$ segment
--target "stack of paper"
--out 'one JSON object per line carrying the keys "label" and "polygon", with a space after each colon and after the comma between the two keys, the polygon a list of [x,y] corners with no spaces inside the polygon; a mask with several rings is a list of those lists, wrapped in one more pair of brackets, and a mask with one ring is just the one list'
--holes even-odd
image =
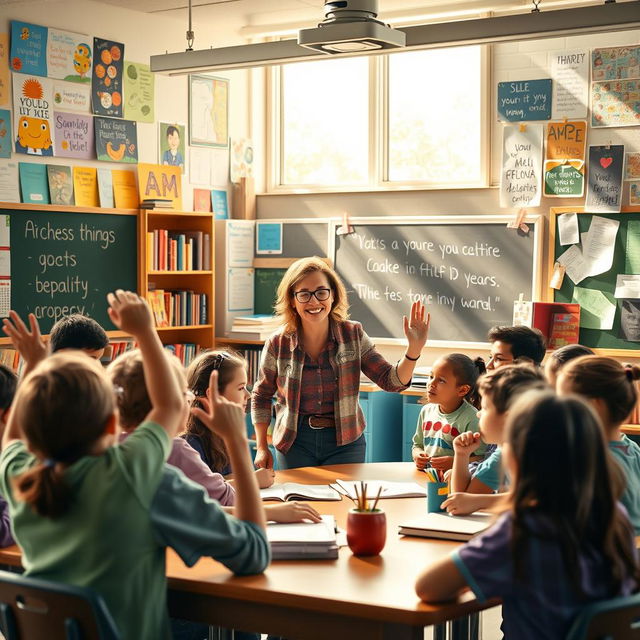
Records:
{"label": "stack of paper", "polygon": [[299,523],[278,523],[270,522],[267,526],[267,537],[271,546],[273,560],[294,559],[334,559],[338,557],[338,550],[335,519],[331,516],[323,515],[320,523],[305,522]]}
{"label": "stack of paper", "polygon": [[454,516],[442,513],[428,513],[417,519],[399,525],[399,533],[405,535],[461,541],[465,541],[488,528],[492,521],[493,515],[484,513],[479,512],[466,516]]}
{"label": "stack of paper", "polygon": [[267,338],[276,330],[281,326],[282,322],[281,318],[277,316],[261,314],[246,316],[238,316],[234,318],[231,330],[226,333],[228,337],[233,338],[251,340],[263,340]]}
{"label": "stack of paper", "polygon": [[[426,496],[426,489],[418,484],[410,482],[398,482],[378,481],[373,480],[365,482],[366,488],[366,498],[374,501],[380,489],[380,499],[393,498],[416,497],[422,497]],[[343,495],[356,499],[356,486],[360,489],[360,481],[349,481],[338,479],[335,483],[330,486]]]}

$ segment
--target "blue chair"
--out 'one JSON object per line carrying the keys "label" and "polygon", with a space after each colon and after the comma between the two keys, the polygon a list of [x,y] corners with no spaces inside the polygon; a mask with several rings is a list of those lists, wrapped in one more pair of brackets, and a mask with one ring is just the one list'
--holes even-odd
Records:
{"label": "blue chair", "polygon": [[120,637],[115,624],[101,597],[90,589],[26,577],[0,570],[0,629],[7,640],[119,640]]}
{"label": "blue chair", "polygon": [[616,598],[591,604],[582,609],[573,623],[566,640],[640,640],[640,593],[630,596]]}

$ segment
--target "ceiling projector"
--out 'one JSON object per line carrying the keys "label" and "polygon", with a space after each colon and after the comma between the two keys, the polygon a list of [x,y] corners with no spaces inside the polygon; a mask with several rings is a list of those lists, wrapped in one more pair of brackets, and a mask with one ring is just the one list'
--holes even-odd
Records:
{"label": "ceiling projector", "polygon": [[392,49],[406,46],[406,36],[404,32],[393,28],[377,20],[378,8],[378,0],[330,0],[324,2],[324,12],[325,18],[317,27],[300,30],[298,34],[298,44],[307,48],[330,54],[360,52],[378,49]]}

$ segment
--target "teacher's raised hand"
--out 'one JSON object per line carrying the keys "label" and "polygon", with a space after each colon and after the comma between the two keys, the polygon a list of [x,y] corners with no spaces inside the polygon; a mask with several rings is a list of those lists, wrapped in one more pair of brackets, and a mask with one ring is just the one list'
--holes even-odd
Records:
{"label": "teacher's raised hand", "polygon": [[430,314],[426,312],[424,304],[420,302],[414,302],[411,307],[410,317],[403,316],[403,326],[404,334],[408,342],[407,355],[412,359],[418,359],[427,339],[430,323]]}

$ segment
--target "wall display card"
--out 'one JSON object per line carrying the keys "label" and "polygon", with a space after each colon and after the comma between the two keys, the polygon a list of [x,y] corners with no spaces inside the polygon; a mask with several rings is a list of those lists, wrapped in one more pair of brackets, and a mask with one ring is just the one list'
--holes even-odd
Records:
{"label": "wall display card", "polygon": [[577,213],[566,213],[557,217],[558,234],[561,246],[567,245],[576,244],[580,241],[579,234],[579,230],[577,217]]}
{"label": "wall display card", "polygon": [[573,159],[584,160],[587,130],[587,125],[586,121],[569,121],[565,122],[551,122],[547,124],[546,131],[546,145],[545,158],[558,160]]}
{"label": "wall display card", "polygon": [[227,284],[228,297],[227,306],[227,312],[252,312],[254,301],[254,270],[251,268],[229,268],[227,274],[228,279]]}
{"label": "wall display card", "polygon": [[179,167],[174,166],[140,163],[138,166],[138,173],[139,195],[140,201],[147,199],[170,199],[175,210],[182,210],[182,176]]}
{"label": "wall display card", "polygon": [[233,268],[238,267],[252,267],[254,254],[254,221],[229,220],[227,224],[227,258],[228,266]]}
{"label": "wall display card", "polygon": [[629,274],[640,274],[640,220],[629,220],[627,224],[627,231],[625,257],[625,272]]}
{"label": "wall display card", "polygon": [[158,124],[159,138],[158,149],[159,151],[158,164],[180,167],[182,173],[185,174],[186,142],[185,132],[186,128],[184,124],[159,122]]}
{"label": "wall display card", "polygon": [[230,170],[229,153],[227,149],[214,149],[212,152],[212,158],[211,177],[210,184],[217,187],[226,186],[229,181]]}
{"label": "wall display card", "polygon": [[551,74],[554,85],[552,113],[554,118],[583,118],[587,117],[589,84],[589,52],[584,50],[566,51],[550,54],[551,60]]}
{"label": "wall display card", "polygon": [[260,222],[256,222],[256,254],[274,255],[283,253],[282,240],[283,227],[282,223]]}
{"label": "wall display card", "polygon": [[20,202],[18,163],[16,162],[12,162],[0,160],[0,201],[7,202]]}
{"label": "wall display card", "polygon": [[93,116],[76,113],[64,113],[55,111],[54,115],[55,145],[55,156],[73,158],[90,159],[95,158],[94,129],[94,120]]}
{"label": "wall display card", "polygon": [[614,80],[628,78],[636,78],[640,77],[640,45],[632,46],[601,48],[592,49],[592,80],[597,81]]}
{"label": "wall display card", "polygon": [[155,79],[150,69],[148,64],[125,61],[124,66],[124,115],[127,119],[141,122],[154,123],[154,87]]}
{"label": "wall display card", "polygon": [[189,127],[190,145],[217,147],[227,147],[229,143],[228,113],[229,91],[229,80],[224,78],[217,78],[206,75],[189,75]]}
{"label": "wall display card", "polygon": [[589,146],[587,197],[585,207],[587,211],[603,213],[612,213],[619,212],[621,208],[622,183],[624,156],[624,145],[610,145],[605,146]]}
{"label": "wall display card", "polygon": [[640,275],[618,274],[616,278],[616,286],[614,294],[614,298],[629,298],[640,299]]}
{"label": "wall display card", "polygon": [[215,189],[210,191],[212,209],[215,219],[228,219],[228,205],[227,190]]}
{"label": "wall display card", "polygon": [[123,114],[123,74],[124,44],[94,37],[93,44],[92,99],[92,110],[94,114],[122,118]]}
{"label": "wall display card", "polygon": [[100,208],[114,208],[113,180],[111,169],[105,168],[97,168],[97,174]]}
{"label": "wall display card", "polygon": [[588,276],[588,267],[579,246],[574,244],[562,254],[558,257],[557,261],[560,265],[564,266],[566,275],[571,279],[573,283],[577,285]]}
{"label": "wall display card", "polygon": [[533,121],[547,120],[551,119],[551,105],[552,79],[539,79],[526,81],[504,82],[498,83],[498,95],[497,99],[498,109],[498,120],[508,122]]}
{"label": "wall display card", "polygon": [[[140,200],[139,196],[138,185],[135,172],[130,170],[114,170],[112,172],[112,180],[115,205],[116,209],[135,209],[139,207]],[[138,170],[140,169],[140,165],[138,165]]]}
{"label": "wall display card", "polygon": [[240,139],[231,141],[230,152],[230,178],[232,183],[238,183],[241,177],[249,177],[253,175],[253,145],[250,139],[242,138]]}
{"label": "wall display card", "polygon": [[543,124],[519,126],[505,126],[503,132],[503,149],[501,177],[500,207],[534,207],[539,205],[541,196]]}
{"label": "wall display card", "polygon": [[636,126],[640,124],[640,79],[634,79],[592,83],[591,94],[592,115],[591,122],[591,127],[609,127]]}
{"label": "wall display card", "polygon": [[24,154],[46,156],[52,156],[54,147],[53,111],[51,102],[52,86],[50,79],[14,74],[13,81],[15,152]]}
{"label": "wall display card", "polygon": [[640,299],[623,299],[621,302],[620,325],[619,337],[625,340],[633,342],[640,342]]}
{"label": "wall display card", "polygon": [[9,61],[9,33],[0,33],[0,105],[6,105],[10,104],[10,84]]}
{"label": "wall display card", "polygon": [[12,140],[11,115],[10,110],[0,109],[0,158],[10,158],[11,154],[13,141]]}
{"label": "wall display card", "polygon": [[194,212],[211,212],[212,208],[211,197],[211,192],[207,189],[199,189],[197,188],[193,190],[194,207],[193,208]]}
{"label": "wall display card", "polygon": [[640,153],[636,152],[630,152],[625,154],[626,159],[625,162],[625,171],[624,180],[640,180]]}
{"label": "wall display card", "polygon": [[48,184],[46,165],[42,164],[19,162],[20,186],[23,203],[48,204],[50,203],[49,197]]}
{"label": "wall display card", "polygon": [[98,160],[111,162],[138,163],[137,122],[110,118],[94,117],[95,131],[95,147]]}
{"label": "wall display card", "polygon": [[209,149],[190,147],[189,179],[192,184],[209,186],[211,173],[211,153]]}
{"label": "wall display card", "polygon": [[71,167],[62,165],[47,165],[47,172],[50,198],[51,204],[60,205],[74,205],[73,182]]}
{"label": "wall display card", "polygon": [[635,182],[629,182],[629,206],[640,206],[640,181]]}
{"label": "wall display card", "polygon": [[73,178],[76,206],[99,207],[99,200],[97,180],[97,172],[95,168],[91,167],[73,167]]}
{"label": "wall display card", "polygon": [[580,327],[588,329],[608,330],[612,329],[616,310],[616,304],[615,299],[612,294],[598,290],[585,288],[576,286],[573,291],[572,302],[580,304]]}
{"label": "wall display card", "polygon": [[42,26],[19,21],[11,21],[11,48],[10,52],[11,68],[14,72],[39,76],[43,77],[47,76],[46,50],[48,29]]}
{"label": "wall display card", "polygon": [[619,221],[593,215],[589,229],[584,237],[582,251],[584,257],[589,269],[588,276],[594,276],[609,271],[612,266],[615,248],[615,242],[620,223]]}
{"label": "wall display card", "polygon": [[584,176],[585,163],[581,160],[567,160],[561,161],[549,160],[544,162],[544,195],[548,197],[582,197],[584,192],[585,174]]}
{"label": "wall display card", "polygon": [[71,111],[91,114],[91,89],[90,85],[53,80],[53,101],[55,108],[67,111]]}
{"label": "wall display card", "polygon": [[49,28],[46,53],[48,77],[54,78],[76,83],[88,84],[91,82],[92,54],[91,39],[86,35]]}

